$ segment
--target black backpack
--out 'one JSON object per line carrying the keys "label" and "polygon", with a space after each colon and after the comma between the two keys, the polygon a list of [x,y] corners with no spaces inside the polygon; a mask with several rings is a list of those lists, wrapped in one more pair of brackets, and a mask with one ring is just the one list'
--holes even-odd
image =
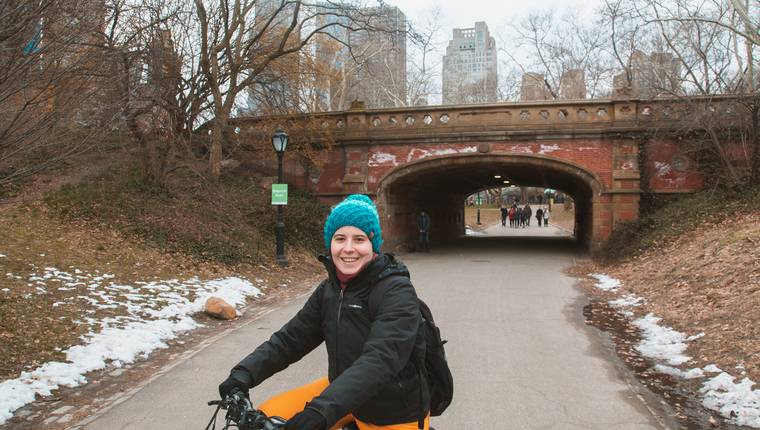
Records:
{"label": "black backpack", "polygon": [[[453,395],[453,377],[449,368],[444,348],[446,340],[442,340],[440,330],[435,324],[431,311],[425,302],[418,298],[419,309],[423,319],[423,333],[426,344],[426,351],[424,363],[424,371],[430,395],[430,412],[432,416],[439,416],[445,411],[452,401]],[[371,317],[375,315],[380,297],[374,297],[382,294],[382,288],[373,288],[370,294],[368,307]],[[403,277],[405,283],[410,285],[407,278]]]}

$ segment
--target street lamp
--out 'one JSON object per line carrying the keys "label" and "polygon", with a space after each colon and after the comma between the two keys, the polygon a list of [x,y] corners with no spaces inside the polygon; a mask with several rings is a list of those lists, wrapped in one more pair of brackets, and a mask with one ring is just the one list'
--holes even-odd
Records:
{"label": "street lamp", "polygon": [[[288,266],[288,261],[284,253],[284,241],[285,229],[283,217],[283,204],[278,204],[277,209],[276,236],[276,261],[281,266]],[[288,134],[284,132],[280,127],[274,133],[272,137],[272,146],[277,155],[278,161],[278,184],[283,184],[283,158],[288,142]]]}

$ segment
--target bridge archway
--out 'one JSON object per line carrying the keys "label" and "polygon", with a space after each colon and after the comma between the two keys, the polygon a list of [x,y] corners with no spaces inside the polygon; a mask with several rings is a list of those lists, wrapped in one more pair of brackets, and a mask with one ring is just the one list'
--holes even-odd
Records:
{"label": "bridge archway", "polygon": [[416,214],[423,209],[430,213],[433,220],[431,238],[434,242],[452,239],[464,235],[464,199],[469,195],[480,190],[503,186],[503,180],[493,177],[500,174],[519,186],[531,186],[557,189],[571,196],[576,204],[575,237],[587,247],[595,242],[595,213],[594,206],[599,203],[604,190],[603,184],[596,175],[570,162],[540,155],[468,153],[431,157],[405,164],[386,173],[378,182],[377,195],[385,232],[386,249],[392,250],[398,247],[412,247],[416,239]]}

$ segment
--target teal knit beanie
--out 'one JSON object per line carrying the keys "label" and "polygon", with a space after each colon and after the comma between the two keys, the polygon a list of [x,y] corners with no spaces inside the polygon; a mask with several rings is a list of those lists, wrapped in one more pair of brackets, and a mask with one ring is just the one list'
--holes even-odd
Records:
{"label": "teal knit beanie", "polygon": [[333,236],[338,229],[345,226],[353,226],[358,228],[364,232],[371,240],[374,252],[379,252],[382,242],[382,233],[377,208],[368,196],[359,194],[354,194],[349,196],[333,208],[325,223],[324,230],[324,240],[326,249],[330,250],[330,244]]}

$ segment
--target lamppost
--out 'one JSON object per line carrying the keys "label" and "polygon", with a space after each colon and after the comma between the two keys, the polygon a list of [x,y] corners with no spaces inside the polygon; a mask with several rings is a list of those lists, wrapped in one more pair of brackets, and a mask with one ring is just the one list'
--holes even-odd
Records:
{"label": "lamppost", "polygon": [[[288,261],[284,253],[284,243],[285,227],[283,217],[283,208],[284,204],[280,203],[277,206],[276,239],[276,261],[281,266],[288,266]],[[281,128],[278,128],[272,136],[272,146],[277,155],[278,161],[278,184],[283,184],[283,158],[288,142],[288,134],[284,132]]]}

